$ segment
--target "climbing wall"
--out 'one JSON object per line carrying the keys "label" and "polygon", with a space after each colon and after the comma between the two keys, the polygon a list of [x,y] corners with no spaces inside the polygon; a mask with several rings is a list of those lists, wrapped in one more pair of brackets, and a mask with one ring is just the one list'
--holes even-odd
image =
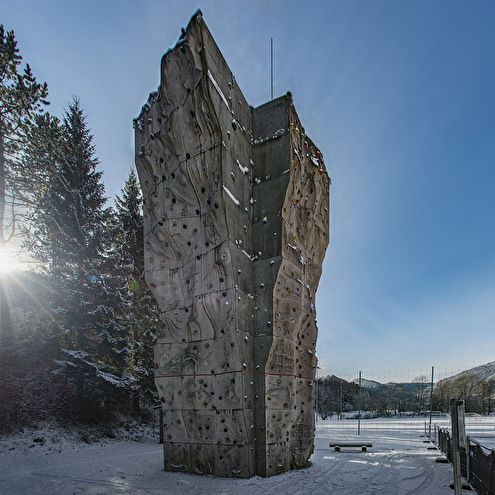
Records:
{"label": "climbing wall", "polygon": [[305,466],[313,450],[314,426],[314,381],[317,362],[315,352],[317,332],[315,306],[315,294],[321,273],[321,267],[328,242],[329,212],[328,208],[330,183],[320,152],[305,134],[289,94],[255,109],[253,113],[253,152],[258,178],[253,185],[254,196],[256,200],[253,219],[253,241],[259,257],[253,264],[256,294],[255,319],[255,360],[265,372],[258,377],[256,412],[258,430],[263,433],[257,437],[257,473],[266,476]]}
{"label": "climbing wall", "polygon": [[144,198],[145,257],[146,280],[158,302],[161,313],[155,346],[155,380],[163,409],[164,465],[166,470],[231,477],[267,476],[305,465],[312,450],[316,332],[314,298],[328,237],[328,177],[318,151],[304,135],[289,94],[254,110],[250,108],[198,11],[193,17],[175,47],[162,57],[160,86],[149,98],[135,122],[136,162]]}

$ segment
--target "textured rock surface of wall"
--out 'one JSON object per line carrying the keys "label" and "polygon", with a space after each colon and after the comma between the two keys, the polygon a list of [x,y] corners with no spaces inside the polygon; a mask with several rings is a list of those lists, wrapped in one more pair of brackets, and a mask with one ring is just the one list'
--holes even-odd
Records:
{"label": "textured rock surface of wall", "polygon": [[160,88],[150,96],[134,124],[136,131],[136,164],[144,196],[146,280],[159,304],[161,314],[155,347],[155,379],[164,413],[164,457],[166,470],[239,477],[268,476],[306,465],[313,448],[316,323],[315,294],[328,241],[329,179],[320,153],[304,133],[289,94],[255,109],[250,108],[198,11],[194,15],[178,43],[162,57]]}

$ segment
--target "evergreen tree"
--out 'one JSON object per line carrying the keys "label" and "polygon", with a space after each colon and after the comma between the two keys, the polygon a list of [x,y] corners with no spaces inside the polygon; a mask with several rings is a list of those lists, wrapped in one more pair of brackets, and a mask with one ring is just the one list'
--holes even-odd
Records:
{"label": "evergreen tree", "polygon": [[[26,143],[26,132],[32,124],[33,116],[40,111],[42,105],[49,104],[46,100],[48,93],[47,85],[38,83],[28,64],[23,72],[19,73],[19,66],[22,60],[13,31],[5,31],[3,25],[0,25],[0,253],[5,250],[7,244],[15,234],[16,220],[16,214],[15,205],[19,195],[30,186],[23,181],[21,162],[19,158]],[[13,335],[9,303],[4,281],[0,279],[0,336],[3,345]]]}
{"label": "evergreen tree", "polygon": [[133,377],[134,384],[133,389],[134,409],[139,410],[143,400],[149,400],[155,398],[153,370],[153,349],[152,344],[159,314],[155,300],[147,286],[144,279],[144,236],[143,229],[142,196],[136,175],[133,170],[129,175],[122,190],[122,197],[117,196],[115,200],[116,208],[114,234],[116,268],[126,287],[122,286],[122,318],[128,333],[130,350],[128,365],[128,371]]}
{"label": "evergreen tree", "polygon": [[95,155],[92,135],[88,127],[78,99],[74,98],[69,104],[64,120],[64,125],[58,176],[58,183],[52,184],[51,193],[53,202],[60,206],[53,211],[53,224],[61,241],[54,254],[55,258],[52,270],[73,275],[78,272],[79,276],[86,277],[92,274],[96,276],[105,248],[105,224],[110,211],[103,209],[107,199],[104,195],[104,186],[101,182],[102,172],[95,170],[99,162]]}
{"label": "evergreen tree", "polygon": [[35,175],[43,177],[32,190],[33,214],[26,242],[35,258],[43,267],[50,290],[49,300],[45,302],[53,315],[52,340],[56,344],[61,371],[73,385],[77,407],[83,419],[92,420],[101,415],[102,409],[111,411],[112,401],[119,400],[129,381],[125,375],[128,359],[128,338],[118,315],[120,304],[120,278],[113,273],[108,224],[112,215],[111,209],[105,208],[104,186],[101,181],[102,173],[96,170],[98,163],[93,144],[93,138],[78,100],[70,101],[62,123],[46,114],[37,118],[27,156]]}
{"label": "evergreen tree", "polygon": [[29,170],[28,179],[33,185],[28,199],[32,207],[26,222],[25,245],[39,264],[46,289],[40,292],[45,298],[40,304],[47,316],[38,337],[42,354],[56,360],[59,368],[54,376],[63,380],[65,397],[73,407],[72,413],[80,420],[95,421],[129,404],[129,393],[132,394],[134,410],[138,411],[156,397],[153,380],[153,355],[152,344],[158,317],[156,303],[144,280],[144,255],[142,198],[136,175],[132,171],[113,210],[105,207],[106,200],[90,131],[78,99],[70,101],[63,122],[47,113],[35,117],[24,159],[25,170]]}
{"label": "evergreen tree", "polygon": [[57,188],[59,184],[60,165],[62,144],[63,126],[58,118],[46,113],[35,117],[33,126],[29,131],[27,144],[23,159],[25,164],[25,175],[32,185],[28,200],[30,208],[24,220],[23,242],[26,249],[38,263],[38,267],[45,273],[49,272],[61,261],[57,261],[63,251],[63,244],[54,212],[59,206],[57,199]]}
{"label": "evergreen tree", "polygon": [[26,132],[32,124],[32,119],[40,110],[42,105],[49,104],[46,100],[48,93],[47,85],[38,83],[28,64],[23,73],[19,74],[19,66],[22,60],[13,31],[4,32],[4,26],[0,24],[0,248],[3,249],[14,233],[15,218],[6,218],[6,207],[10,201],[10,207],[18,191],[22,189],[22,166],[19,160],[20,153],[26,143]]}
{"label": "evergreen tree", "polygon": [[142,277],[144,270],[144,242],[142,208],[142,197],[137,178],[135,172],[131,171],[122,191],[122,197],[117,196],[115,200],[116,207],[117,235],[119,250],[121,256],[120,267],[124,272],[127,277],[134,277],[138,278]]}
{"label": "evergreen tree", "polygon": [[101,182],[102,173],[96,170],[98,163],[92,142],[93,138],[88,128],[78,100],[74,99],[69,105],[63,123],[46,114],[36,119],[36,127],[30,132],[30,143],[25,157],[30,170],[42,180],[36,181],[32,191],[33,210],[26,243],[34,257],[50,275],[54,296],[51,302],[55,312],[61,316],[60,321],[65,328],[69,341],[87,348],[89,336],[87,312],[95,302],[92,294],[94,287],[101,279],[98,274],[104,261],[105,241],[105,223],[110,213],[105,208],[104,186]]}

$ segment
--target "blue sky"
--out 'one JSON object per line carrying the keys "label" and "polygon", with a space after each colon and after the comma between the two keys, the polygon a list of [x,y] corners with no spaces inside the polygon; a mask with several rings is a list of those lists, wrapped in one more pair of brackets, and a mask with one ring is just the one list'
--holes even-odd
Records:
{"label": "blue sky", "polygon": [[158,87],[160,56],[177,41],[181,29],[198,7],[251,105],[256,106],[269,100],[269,39],[275,38],[275,97],[290,90],[306,132],[322,150],[333,183],[331,191],[331,239],[317,296],[319,338],[317,350],[322,374],[380,370],[411,370],[416,375],[434,365],[440,370],[465,368],[495,360],[495,26],[495,3],[488,1],[331,1],[202,1],[133,0],[72,2],[27,0],[0,4],[0,24],[14,30],[25,62],[29,62],[39,80],[48,81],[52,113],[60,116],[73,94],[80,98],[92,129],[108,196],[118,194],[133,164],[133,134],[131,122],[151,91]]}

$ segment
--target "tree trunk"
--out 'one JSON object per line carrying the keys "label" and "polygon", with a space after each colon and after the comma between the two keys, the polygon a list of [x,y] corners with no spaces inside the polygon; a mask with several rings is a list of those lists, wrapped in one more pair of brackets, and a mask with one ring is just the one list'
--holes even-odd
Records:
{"label": "tree trunk", "polygon": [[[0,274],[0,344],[3,348],[11,339],[13,335],[13,329],[10,312],[10,304],[7,292],[7,276]],[[4,232],[4,222],[6,203],[6,174],[4,138],[1,126],[0,127],[0,257],[6,246],[6,242]]]}
{"label": "tree trunk", "polygon": [[2,128],[0,122],[0,250],[5,249],[6,244],[4,232],[4,222],[6,203],[6,165],[4,139]]}
{"label": "tree trunk", "polygon": [[0,346],[3,350],[7,344],[12,343],[13,335],[13,328],[10,311],[10,302],[8,296],[8,276],[0,274]]}

